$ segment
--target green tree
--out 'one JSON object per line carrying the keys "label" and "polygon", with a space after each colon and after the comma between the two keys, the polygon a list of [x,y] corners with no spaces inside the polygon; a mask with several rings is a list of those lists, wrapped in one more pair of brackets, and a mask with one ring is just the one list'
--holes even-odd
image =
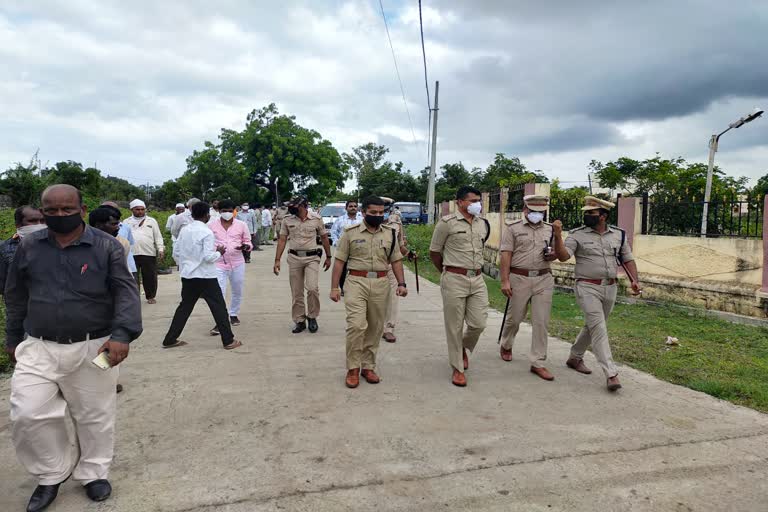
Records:
{"label": "green tree", "polygon": [[45,182],[40,175],[39,169],[33,158],[33,162],[26,166],[19,163],[5,171],[0,179],[0,193],[9,196],[13,202],[14,206],[18,206],[26,204],[30,204],[34,205],[39,203],[40,195],[45,186]]}
{"label": "green tree", "polygon": [[529,183],[546,183],[550,181],[546,176],[539,172],[528,171],[519,158],[515,157],[509,158],[503,153],[497,153],[493,161],[482,175],[478,182],[479,187],[484,191],[490,191],[505,187],[511,187],[522,184]]}
{"label": "green tree", "polygon": [[57,162],[54,167],[42,170],[42,175],[47,185],[58,184],[69,184],[79,189],[86,195],[97,198],[99,194],[102,177],[100,171],[94,168],[90,168],[84,169],[81,163],[69,160],[67,161]]}
{"label": "green tree", "polygon": [[757,183],[752,190],[753,195],[758,197],[762,197],[768,194],[768,172],[767,174],[758,179]]}

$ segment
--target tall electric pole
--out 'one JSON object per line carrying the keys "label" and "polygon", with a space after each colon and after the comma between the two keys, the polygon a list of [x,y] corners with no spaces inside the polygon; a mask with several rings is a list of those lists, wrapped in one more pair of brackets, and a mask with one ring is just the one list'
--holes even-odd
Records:
{"label": "tall electric pole", "polygon": [[428,224],[434,224],[435,218],[435,190],[436,168],[436,150],[437,134],[438,108],[439,81],[436,81],[434,107],[432,110],[433,114],[432,140],[431,155],[431,161],[428,188]]}

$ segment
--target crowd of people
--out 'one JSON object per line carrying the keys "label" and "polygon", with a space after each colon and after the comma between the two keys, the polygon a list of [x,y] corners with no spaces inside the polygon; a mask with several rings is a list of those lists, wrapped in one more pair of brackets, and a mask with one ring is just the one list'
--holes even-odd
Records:
{"label": "crowd of people", "polygon": [[[82,484],[89,499],[102,502],[112,495],[108,475],[113,456],[118,366],[129,356],[130,344],[142,334],[140,286],[148,304],[156,304],[158,262],[164,258],[165,249],[160,228],[140,199],[130,202],[131,216],[124,220],[116,204],[108,201],[87,214],[80,191],[68,185],[54,185],[43,191],[40,209],[25,205],[15,212],[16,235],[0,245],[0,270],[7,313],[6,347],[16,363],[11,383],[12,438],[19,461],[39,481],[26,510],[40,512],[54,502],[61,484],[71,477]],[[409,250],[401,217],[390,198],[372,197],[346,203],[345,212],[328,231],[305,197],[297,196],[275,209],[223,200],[207,203],[195,198],[179,204],[165,226],[173,241],[172,254],[181,278],[181,299],[161,346],[166,350],[185,346],[181,334],[199,298],[208,304],[214,323],[210,335],[220,337],[225,351],[243,346],[231,328],[238,324],[250,254],[276,242],[273,272],[279,276],[286,249],[291,299],[292,334],[319,332],[321,267],[331,271],[330,300],[344,303],[346,314],[346,387],[358,388],[361,377],[370,384],[382,382],[375,366],[380,340],[395,344],[400,298],[408,296],[402,259],[419,257]],[[548,197],[525,196],[522,219],[509,221],[501,236],[501,292],[509,298],[499,339],[501,360],[512,361],[512,345],[530,306],[533,329],[529,370],[547,382],[556,378],[547,368],[547,331],[554,285],[550,262],[575,258],[575,294],[586,320],[565,364],[579,373],[592,373],[582,359],[590,344],[605,377],[608,391],[622,387],[611,355],[606,322],[616,300],[618,268],[624,267],[634,293],[640,293],[636,266],[622,230],[607,224],[613,203],[589,196],[584,199],[584,226],[564,237],[561,221],[547,223]],[[487,323],[488,293],[482,271],[484,248],[492,229],[483,215],[480,190],[465,186],[457,190],[456,211],[437,220],[428,255],[439,272],[451,383],[466,387],[470,358]],[[71,444],[67,428],[67,410],[71,416],[79,443]]]}

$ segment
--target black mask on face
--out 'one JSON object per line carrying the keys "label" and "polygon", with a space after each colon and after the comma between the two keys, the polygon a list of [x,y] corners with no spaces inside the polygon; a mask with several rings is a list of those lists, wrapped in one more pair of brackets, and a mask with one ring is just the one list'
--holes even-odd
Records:
{"label": "black mask on face", "polygon": [[365,214],[365,221],[368,225],[372,227],[377,228],[384,222],[384,217],[382,216]]}
{"label": "black mask on face", "polygon": [[293,206],[289,207],[288,208],[288,213],[292,215],[298,215],[299,211],[299,207]]}
{"label": "black mask on face", "polygon": [[78,228],[83,222],[81,214],[79,212],[75,214],[67,216],[51,216],[45,215],[45,220],[49,229],[58,234],[67,234],[72,232]]}
{"label": "black mask on face", "polygon": [[584,222],[585,226],[592,228],[596,227],[599,223],[600,217],[599,215],[586,215],[585,213],[584,218]]}

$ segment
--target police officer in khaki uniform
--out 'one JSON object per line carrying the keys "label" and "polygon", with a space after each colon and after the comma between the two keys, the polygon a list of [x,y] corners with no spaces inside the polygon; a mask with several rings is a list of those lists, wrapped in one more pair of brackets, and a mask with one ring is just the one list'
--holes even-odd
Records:
{"label": "police officer in khaki uniform", "polygon": [[583,363],[583,355],[590,345],[607,379],[607,387],[610,392],[621,388],[617,369],[612,357],[607,330],[606,321],[615,304],[617,292],[617,271],[620,259],[624,262],[632,284],[633,294],[640,294],[636,264],[622,229],[608,225],[608,214],[615,204],[587,195],[584,208],[584,226],[572,231],[564,242],[561,227],[553,226],[556,254],[562,262],[574,256],[576,260],[574,274],[576,281],[574,288],[577,301],[585,316],[585,324],[572,347],[567,366],[581,373],[590,374],[591,370]]}
{"label": "police officer in khaki uniform", "polygon": [[[392,291],[386,320],[384,328],[383,339],[390,343],[394,343],[397,339],[394,333],[398,321],[399,311],[399,296],[395,293],[399,282],[390,266],[387,275]],[[385,203],[385,208],[390,207],[388,217],[385,213],[385,225],[396,230],[397,236],[397,249],[403,257],[408,253],[405,233],[399,209],[392,208],[393,200],[386,197],[382,197]]]}
{"label": "police officer in khaki uniform", "polygon": [[360,374],[368,383],[375,384],[381,381],[376,372],[376,355],[392,293],[387,277],[389,267],[399,281],[395,294],[399,297],[407,295],[402,262],[402,255],[397,246],[397,235],[392,227],[384,225],[384,201],[378,197],[368,197],[363,202],[364,222],[347,227],[337,244],[330,297],[336,303],[342,298],[339,282],[345,263],[349,269],[345,287],[345,305],[347,316],[346,341],[347,367],[346,385],[350,388],[358,387]]}
{"label": "police officer in khaki uniform", "polygon": [[[281,232],[282,224],[283,220],[289,215],[289,202],[285,202],[275,210],[275,213],[273,217],[274,231],[274,240],[278,240]],[[269,233],[267,233],[268,238]]]}
{"label": "police officer in khaki uniform", "polygon": [[[442,217],[436,225],[430,246],[430,258],[435,267],[442,273],[441,283],[444,317],[450,364],[453,368],[452,384],[465,387],[467,383],[464,372],[469,366],[467,351],[472,352],[486,326],[487,318],[488,294],[482,273],[483,257],[483,247],[491,229],[487,221],[479,217],[482,210],[481,192],[474,187],[464,186],[457,191],[457,213]],[[464,331],[464,322],[468,325]]]}
{"label": "police officer in khaki uniform", "polygon": [[[296,334],[308,328],[312,334],[318,331],[317,318],[320,312],[319,291],[319,263],[323,252],[318,246],[318,238],[321,242],[326,256],[324,270],[329,270],[331,263],[331,251],[328,236],[321,216],[315,213],[310,213],[307,208],[307,198],[298,196],[290,202],[289,213],[282,221],[273,272],[279,276],[281,258],[287,242],[289,246],[288,262],[290,271],[289,276],[292,298],[292,316],[295,326],[292,332]],[[305,289],[307,298],[305,308]]]}
{"label": "police officer in khaki uniform", "polygon": [[512,361],[512,347],[521,322],[525,319],[529,303],[531,306],[531,322],[533,331],[529,356],[531,372],[548,381],[554,380],[554,376],[543,366],[547,356],[548,326],[551,309],[554,279],[551,273],[550,264],[556,258],[553,247],[553,226],[543,221],[548,207],[548,197],[544,196],[529,195],[524,197],[523,219],[511,221],[502,235],[500,272],[502,293],[509,298],[506,320],[502,333],[502,341],[500,349],[501,358],[505,361]]}

